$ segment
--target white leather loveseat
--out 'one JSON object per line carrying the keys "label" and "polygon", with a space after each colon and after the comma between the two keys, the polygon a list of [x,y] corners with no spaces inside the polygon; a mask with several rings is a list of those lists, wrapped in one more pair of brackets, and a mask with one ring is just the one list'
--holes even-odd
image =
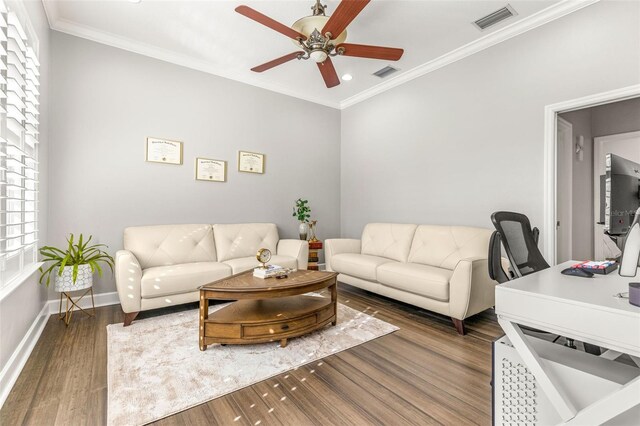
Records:
{"label": "white leather loveseat", "polygon": [[199,297],[198,287],[212,281],[251,269],[259,265],[255,257],[258,248],[268,248],[273,254],[269,263],[296,269],[306,269],[308,260],[308,245],[307,241],[280,239],[276,225],[271,223],[249,223],[245,224],[190,224],[129,227],[124,230],[124,250],[117,251],[115,259],[115,276],[118,293],[125,316],[125,326],[130,325],[140,311],[197,301]]}
{"label": "white leather loveseat", "polygon": [[339,272],[339,281],[438,313],[451,317],[458,332],[464,334],[464,319],[494,306],[494,287],[497,283],[489,278],[487,259],[489,242],[492,230],[470,227],[380,223],[372,223],[365,226],[361,240],[351,239],[330,239],[325,241],[325,255],[327,270]]}

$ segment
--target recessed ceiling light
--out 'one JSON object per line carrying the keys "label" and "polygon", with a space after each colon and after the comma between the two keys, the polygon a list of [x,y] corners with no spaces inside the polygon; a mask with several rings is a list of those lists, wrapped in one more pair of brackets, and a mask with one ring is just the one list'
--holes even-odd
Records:
{"label": "recessed ceiling light", "polygon": [[353,78],[351,74],[345,74],[342,76],[342,80],[347,81],[353,80],[351,79]]}
{"label": "recessed ceiling light", "polygon": [[141,0],[127,0],[131,3],[136,3],[136,4],[141,2]]}

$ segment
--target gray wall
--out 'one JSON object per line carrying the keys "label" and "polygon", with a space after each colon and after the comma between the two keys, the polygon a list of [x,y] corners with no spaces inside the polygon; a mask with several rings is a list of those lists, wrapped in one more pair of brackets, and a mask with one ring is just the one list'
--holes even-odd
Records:
{"label": "gray wall", "polygon": [[640,130],[640,97],[628,100],[604,105],[592,108],[592,127],[593,137],[595,137],[638,131]]}
{"label": "gray wall", "polygon": [[584,148],[583,161],[579,161],[576,155],[573,156],[572,183],[572,259],[583,260],[593,259],[594,253],[594,234],[593,229],[594,225],[593,204],[593,162],[592,113],[593,107],[561,114],[559,115],[572,124],[573,140],[575,145],[579,136],[584,136]]}
{"label": "gray wall", "polygon": [[[38,285],[39,274],[36,272],[12,292],[0,300],[0,371],[4,368],[7,362],[36,319],[46,321],[46,317],[37,318],[47,298],[46,290]],[[40,245],[47,241],[47,198],[48,176],[47,161],[48,156],[49,102],[49,91],[50,71],[49,67],[50,47],[50,31],[41,1],[24,2],[29,18],[39,40],[40,82],[40,134],[39,157],[40,162],[39,215],[39,233]]]}
{"label": "gray wall", "polygon": [[[313,217],[318,219],[318,233],[321,238],[339,235],[340,112],[336,110],[53,31],[52,44],[53,99],[50,165],[50,244],[62,244],[68,232],[92,234],[96,240],[109,246],[112,253],[122,247],[123,230],[126,226],[184,223],[276,222],[282,237],[297,237],[297,222],[291,215],[294,200],[300,197],[309,199]],[[149,136],[184,141],[184,165],[176,166],[145,162],[145,139]],[[228,181],[224,183],[194,181],[194,162],[196,156],[228,160]],[[262,175],[237,172],[237,150],[266,153],[266,173]],[[110,273],[93,288],[98,292],[115,292],[115,284]]]}
{"label": "gray wall", "polygon": [[543,164],[544,109],[546,105],[640,83],[640,3],[604,1],[593,5],[348,108],[342,113],[341,164],[341,212],[342,234],[347,237],[359,236],[365,223],[375,221],[410,222],[437,224],[463,224],[490,227],[490,214],[497,210],[513,210],[527,213],[534,225],[543,226]]}

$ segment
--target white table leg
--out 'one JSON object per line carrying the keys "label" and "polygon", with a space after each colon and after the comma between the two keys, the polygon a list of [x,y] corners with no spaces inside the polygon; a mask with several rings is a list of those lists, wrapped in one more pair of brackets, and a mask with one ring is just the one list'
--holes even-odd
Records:
{"label": "white table leg", "polygon": [[571,419],[576,415],[577,411],[566,392],[556,378],[552,374],[548,374],[544,368],[543,362],[522,332],[518,325],[498,317],[498,322],[527,367],[533,375],[540,386],[561,417],[565,422]]}
{"label": "white table leg", "polygon": [[577,413],[575,417],[565,423],[567,425],[599,425],[609,420],[635,406],[640,404],[640,375],[615,392],[610,394],[585,408]]}

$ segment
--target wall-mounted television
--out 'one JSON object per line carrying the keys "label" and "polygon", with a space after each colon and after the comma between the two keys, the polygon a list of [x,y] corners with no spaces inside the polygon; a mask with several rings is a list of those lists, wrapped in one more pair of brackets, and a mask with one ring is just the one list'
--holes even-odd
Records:
{"label": "wall-mounted television", "polygon": [[604,198],[604,229],[608,234],[617,236],[626,234],[634,220],[636,211],[640,208],[640,164],[629,160],[614,154],[606,154],[606,172]]}

